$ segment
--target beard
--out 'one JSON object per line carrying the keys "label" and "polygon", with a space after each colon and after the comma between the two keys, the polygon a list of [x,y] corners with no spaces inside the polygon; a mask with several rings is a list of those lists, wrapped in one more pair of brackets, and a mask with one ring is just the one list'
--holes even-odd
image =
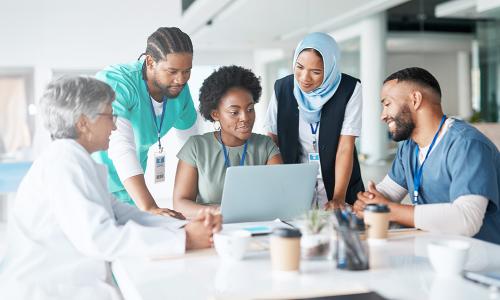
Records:
{"label": "beard", "polygon": [[[163,96],[169,98],[176,98],[181,92],[185,84],[183,85],[163,85],[160,83],[155,79],[153,82],[154,86],[158,89]],[[179,92],[175,93],[171,93],[169,90],[170,88],[174,88],[172,87],[180,87]]]}
{"label": "beard", "polygon": [[[172,98],[176,98],[182,91],[182,90],[186,83],[182,84],[183,85],[175,84],[170,85],[162,84],[158,79],[159,76],[157,71],[155,69],[155,71],[151,79],[154,86],[160,92],[163,97]],[[171,87],[172,88],[179,88],[179,91],[174,93],[170,92]]]}
{"label": "beard", "polygon": [[411,117],[411,114],[408,106],[404,106],[400,112],[393,118],[390,119],[390,121],[394,121],[395,125],[394,132],[390,132],[393,140],[397,142],[409,139],[415,127],[415,125]]}

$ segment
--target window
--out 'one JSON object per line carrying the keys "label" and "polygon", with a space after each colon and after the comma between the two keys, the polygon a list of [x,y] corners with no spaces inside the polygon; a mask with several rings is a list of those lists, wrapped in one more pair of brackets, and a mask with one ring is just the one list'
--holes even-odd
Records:
{"label": "window", "polygon": [[35,112],[33,94],[33,70],[29,68],[22,69],[0,69],[0,160],[19,159],[24,159],[28,156],[31,148],[32,138],[34,130],[34,118]]}

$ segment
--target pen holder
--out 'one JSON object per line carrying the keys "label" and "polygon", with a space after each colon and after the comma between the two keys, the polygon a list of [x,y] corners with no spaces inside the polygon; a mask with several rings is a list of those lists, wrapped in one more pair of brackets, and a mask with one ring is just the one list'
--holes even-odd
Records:
{"label": "pen holder", "polygon": [[356,270],[365,270],[369,269],[369,259],[368,248],[361,243],[355,220],[350,211],[337,211],[334,213],[335,227],[337,233],[336,252],[337,269]]}
{"label": "pen holder", "polygon": [[357,232],[348,228],[337,228],[336,260],[338,269],[355,270],[365,270],[369,269],[369,261],[368,248],[363,245],[360,240],[359,235]]}

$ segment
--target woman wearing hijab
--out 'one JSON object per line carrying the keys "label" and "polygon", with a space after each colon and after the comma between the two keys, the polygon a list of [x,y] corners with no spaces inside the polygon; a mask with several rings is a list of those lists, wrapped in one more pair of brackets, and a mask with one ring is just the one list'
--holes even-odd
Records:
{"label": "woman wearing hijab", "polygon": [[340,72],[340,50],[335,40],[327,34],[318,32],[309,34],[300,42],[295,50],[293,61],[293,74],[275,81],[274,93],[269,106],[265,125],[271,138],[278,144],[284,163],[320,163],[320,170],[313,204],[327,209],[342,208],[345,203],[352,204],[356,199],[356,194],[364,189],[354,140],[361,134],[362,100],[360,80]]}

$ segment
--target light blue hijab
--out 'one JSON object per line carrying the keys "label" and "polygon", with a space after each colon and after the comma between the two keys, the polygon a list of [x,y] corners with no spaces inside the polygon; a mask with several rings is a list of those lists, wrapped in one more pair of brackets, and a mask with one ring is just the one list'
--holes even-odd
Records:
{"label": "light blue hijab", "polygon": [[312,91],[307,93],[302,91],[294,75],[294,95],[297,101],[300,115],[309,123],[315,123],[321,120],[321,110],[324,104],[333,96],[339,85],[341,80],[341,73],[339,69],[340,53],[339,47],[333,37],[324,33],[316,32],[307,35],[298,45],[295,50],[293,62],[293,70],[295,69],[296,61],[300,53],[305,49],[316,49],[321,55],[323,60],[324,78],[322,83],[319,87]]}

